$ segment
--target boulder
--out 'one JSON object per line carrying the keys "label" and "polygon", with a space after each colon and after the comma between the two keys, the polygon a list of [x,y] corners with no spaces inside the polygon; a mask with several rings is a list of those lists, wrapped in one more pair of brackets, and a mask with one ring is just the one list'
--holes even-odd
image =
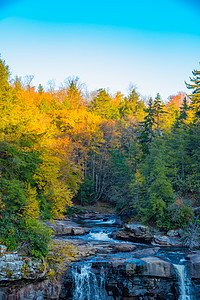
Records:
{"label": "boulder", "polygon": [[149,243],[152,241],[154,233],[149,227],[138,223],[131,223],[129,224],[125,224],[123,229],[119,230],[114,237],[114,238],[119,239],[128,240],[126,241],[141,242]]}
{"label": "boulder", "polygon": [[78,259],[98,254],[107,254],[115,252],[117,252],[113,250],[113,243],[105,242],[100,243],[96,241],[91,242],[82,240],[80,239],[61,239],[60,241],[59,237],[55,239],[58,244],[60,242],[68,244],[66,245],[71,245],[75,254],[76,258],[77,259]]}
{"label": "boulder", "polygon": [[113,249],[114,251],[119,252],[128,252],[132,251],[136,249],[136,246],[134,245],[129,244],[125,243],[116,243],[115,245],[114,243]]}
{"label": "boulder", "polygon": [[182,230],[178,229],[179,230],[172,230],[168,231],[167,235],[163,235],[155,229],[143,225],[138,223],[131,223],[129,224],[125,224],[123,229],[121,229],[117,232],[113,234],[113,238],[118,239],[135,242],[143,243],[147,243],[157,246],[155,245],[162,246],[160,245],[167,246],[183,246],[180,236],[182,236]]}
{"label": "boulder", "polygon": [[73,227],[72,230],[72,235],[82,235],[86,234],[86,232],[84,228],[80,227]]}
{"label": "boulder", "polygon": [[46,225],[51,228],[54,234],[57,235],[83,235],[88,233],[90,229],[86,228],[79,227],[77,223],[69,221],[61,220],[56,220],[53,222],[46,222]]}
{"label": "boulder", "polygon": [[171,246],[183,246],[181,239],[174,237],[170,237],[163,235],[154,235],[153,240],[151,243],[153,245]]}

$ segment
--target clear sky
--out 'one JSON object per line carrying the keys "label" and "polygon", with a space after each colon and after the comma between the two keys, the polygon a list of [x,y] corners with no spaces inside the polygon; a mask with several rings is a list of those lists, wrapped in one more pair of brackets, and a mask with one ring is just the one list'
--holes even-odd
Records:
{"label": "clear sky", "polygon": [[46,87],[48,80],[55,79],[58,85],[69,76],[78,76],[82,82],[85,82],[89,90],[94,90],[100,88],[109,88],[111,92],[121,91],[126,94],[130,83],[136,85],[139,93],[145,96],[155,96],[159,91],[163,99],[180,91],[187,91],[184,81],[188,82],[193,69],[199,69],[200,55],[200,0],[119,0],[95,0],[69,0],[0,0],[0,49],[1,57],[9,65],[13,78],[16,74],[19,76],[34,75],[34,82],[36,86],[40,83]]}

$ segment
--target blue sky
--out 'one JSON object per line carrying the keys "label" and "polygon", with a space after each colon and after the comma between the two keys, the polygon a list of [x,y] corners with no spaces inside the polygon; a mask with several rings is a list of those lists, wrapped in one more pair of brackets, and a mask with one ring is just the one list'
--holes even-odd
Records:
{"label": "blue sky", "polygon": [[159,91],[163,99],[180,91],[187,91],[184,81],[188,81],[193,69],[199,68],[200,54],[200,1],[174,0],[145,0],[141,1],[129,0],[120,1],[106,0],[97,1],[81,0],[74,1],[62,0],[53,1],[49,0],[0,0],[0,53],[9,66],[13,76],[34,75],[34,85],[42,84],[46,86],[48,80],[55,79],[58,86],[68,76],[79,76],[81,81],[87,84],[89,91],[103,87],[109,89],[113,93],[119,90],[126,94],[130,83],[136,85],[140,93],[145,96],[155,96]]}

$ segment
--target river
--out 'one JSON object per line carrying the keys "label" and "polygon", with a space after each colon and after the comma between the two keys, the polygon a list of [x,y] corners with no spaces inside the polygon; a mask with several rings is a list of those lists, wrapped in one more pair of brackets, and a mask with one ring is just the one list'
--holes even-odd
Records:
{"label": "river", "polygon": [[[62,239],[73,240],[84,242],[100,249],[97,254],[76,263],[71,267],[70,271],[72,275],[67,275],[63,290],[63,292],[67,285],[71,284],[70,292],[64,293],[61,299],[84,300],[95,300],[150,299],[164,299],[195,300],[199,298],[193,295],[192,286],[187,267],[188,261],[186,258],[187,252],[185,248],[169,247],[156,247],[149,244],[131,242],[118,240],[114,238],[115,232],[119,230],[120,220],[114,216],[101,218],[96,217],[93,219],[75,219],[76,223],[80,226],[89,228],[89,232],[85,235],[75,236],[63,236]],[[120,245],[124,247],[122,251],[116,251],[115,244],[120,249]],[[127,271],[135,267],[135,271]],[[131,247],[137,247],[134,251]],[[110,250],[106,251],[108,249],[115,249],[115,251]],[[133,250],[128,251],[128,247]],[[67,276],[70,278],[68,282]]]}

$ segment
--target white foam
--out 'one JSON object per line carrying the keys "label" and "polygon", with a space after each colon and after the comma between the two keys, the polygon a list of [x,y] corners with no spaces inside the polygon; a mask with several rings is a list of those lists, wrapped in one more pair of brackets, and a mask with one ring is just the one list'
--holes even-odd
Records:
{"label": "white foam", "polygon": [[90,239],[101,241],[115,241],[107,235],[109,234],[102,231],[99,232],[90,232],[89,236],[89,240]]}

